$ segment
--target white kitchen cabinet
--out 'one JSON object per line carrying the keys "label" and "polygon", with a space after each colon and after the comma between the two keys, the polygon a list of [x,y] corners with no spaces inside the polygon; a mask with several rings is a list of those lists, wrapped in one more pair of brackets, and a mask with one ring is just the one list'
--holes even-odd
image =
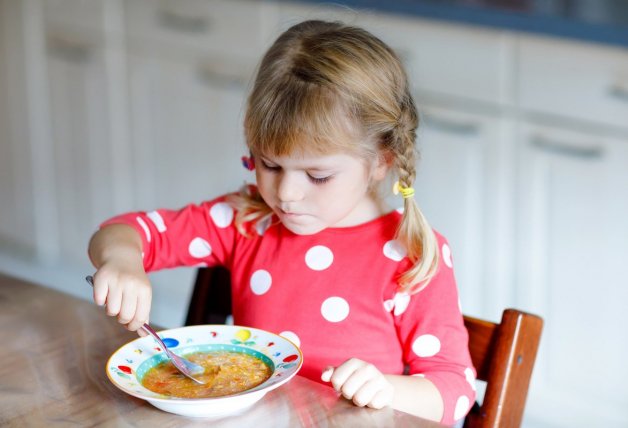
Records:
{"label": "white kitchen cabinet", "polygon": [[198,202],[239,188],[250,176],[241,165],[240,157],[246,153],[242,122],[248,88],[263,50],[263,8],[259,2],[231,2],[220,0],[185,0],[172,7],[172,3],[140,0],[126,1],[126,26],[128,34],[129,81],[135,166],[135,181],[138,207],[151,208],[159,206],[176,208],[191,202]]}
{"label": "white kitchen cabinet", "polygon": [[[136,209],[177,208],[189,203],[198,203],[238,189],[254,177],[242,166],[240,158],[247,153],[242,123],[248,89],[261,54],[263,18],[261,6],[255,2],[189,1],[178,3],[174,9],[172,3],[135,0],[126,3],[127,53],[128,65],[131,135],[134,163],[133,176]],[[193,281],[194,269],[174,269],[151,274],[155,299],[152,316],[176,325],[182,323]]]}
{"label": "white kitchen cabinet", "polygon": [[226,57],[245,59],[258,59],[264,51],[266,39],[263,35],[265,24],[264,13],[266,9],[264,2],[253,0],[178,0],[174,2],[167,0],[125,0],[126,31],[133,46],[141,45],[143,50],[150,50],[154,52],[173,51],[202,54],[213,58]]}
{"label": "white kitchen cabinet", "polygon": [[519,78],[517,84],[521,107],[527,111],[562,117],[574,118],[585,124],[600,124],[606,127],[618,127],[628,131],[628,50],[619,48],[586,43],[529,36],[519,38],[518,48],[519,52],[518,70]]}
{"label": "white kitchen cabinet", "polygon": [[512,121],[506,118],[452,110],[447,108],[424,105],[421,109],[421,123],[419,128],[418,145],[421,156],[417,166],[416,199],[433,227],[448,238],[452,249],[462,306],[465,313],[498,319],[502,308],[514,304],[512,289],[512,220],[512,170],[507,167],[513,161]]}
{"label": "white kitchen cabinet", "polygon": [[177,61],[162,57],[147,57],[137,54],[130,57],[130,79],[137,202],[137,206],[146,208],[167,207],[176,208],[191,202],[196,202],[238,189],[249,176],[241,165],[240,156],[247,154],[242,125],[242,118],[245,101],[245,90],[249,75],[223,74],[211,68],[211,61],[204,63],[191,58],[187,61]]}
{"label": "white kitchen cabinet", "polygon": [[109,149],[110,129],[108,122],[106,80],[102,44],[86,42],[85,37],[73,40],[49,33],[47,55],[50,108],[52,129],[51,141],[54,154],[54,186],[56,190],[55,206],[48,208],[56,212],[58,233],[61,238],[58,242],[58,258],[71,260],[84,259],[87,241],[102,217],[108,215],[112,206],[112,193],[110,179],[112,167]]}
{"label": "white kitchen cabinet", "polygon": [[625,381],[628,377],[628,367],[625,362],[628,344],[625,340],[625,303],[628,299],[626,255],[628,251],[628,145],[626,140],[601,134],[580,132],[525,122],[521,127],[519,151],[518,270],[516,289],[518,306],[543,315],[545,327],[531,395],[531,418],[551,415],[556,418],[556,409],[570,409],[560,415],[565,426],[627,426],[628,397],[625,393]]}
{"label": "white kitchen cabinet", "polygon": [[504,105],[511,103],[512,99],[513,36],[508,32],[429,20],[416,17],[405,17],[369,11],[352,10],[343,6],[302,4],[298,2],[280,2],[279,16],[282,30],[305,19],[340,20],[348,24],[364,27],[380,38],[395,50],[402,58],[411,76],[411,83],[418,92],[443,97],[455,97],[459,99],[485,103]]}

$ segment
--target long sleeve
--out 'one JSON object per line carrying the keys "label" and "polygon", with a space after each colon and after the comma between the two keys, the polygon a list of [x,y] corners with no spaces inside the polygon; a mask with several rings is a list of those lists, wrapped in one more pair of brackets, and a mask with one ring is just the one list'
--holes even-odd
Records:
{"label": "long sleeve", "polygon": [[114,217],[104,222],[101,226],[120,223],[127,224],[136,229],[142,240],[144,269],[148,271],[180,266],[195,266],[230,265],[235,241],[239,236],[234,224],[234,210],[225,200],[225,196],[212,201],[188,205],[179,210],[160,209],[148,212],[131,212]]}
{"label": "long sleeve", "polygon": [[441,423],[452,424],[464,417],[475,400],[475,373],[468,350],[468,334],[464,325],[459,303],[450,250],[444,237],[438,236],[440,252],[440,262],[437,273],[430,283],[418,293],[410,295],[403,293],[395,294],[393,312],[398,333],[403,349],[404,361],[409,369],[409,375],[424,376],[436,385],[444,401],[444,415]]}

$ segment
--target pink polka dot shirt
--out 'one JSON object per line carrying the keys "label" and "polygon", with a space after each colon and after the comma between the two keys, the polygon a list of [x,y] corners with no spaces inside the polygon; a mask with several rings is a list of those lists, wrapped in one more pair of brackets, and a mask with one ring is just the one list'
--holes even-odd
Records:
{"label": "pink polka dot shirt", "polygon": [[439,389],[444,401],[443,423],[452,424],[465,416],[475,399],[475,373],[468,351],[468,337],[461,315],[450,250],[445,238],[437,234],[441,255],[437,274],[427,287],[418,293],[410,295],[399,291],[396,278],[411,266],[405,250],[393,237],[402,215],[395,211],[367,223],[351,227],[326,229],[315,235],[295,235],[278,222],[266,221],[258,224],[249,238],[236,231],[234,210],[223,198],[174,210],[127,213],[113,218],[102,224],[125,223],[135,227],[143,240],[144,267],[148,271],[180,266],[222,265],[228,268],[232,274],[233,317],[236,324],[256,327],[282,335],[300,346],[304,355],[304,363],[300,374],[318,382],[326,366],[337,366],[352,356],[372,363],[383,373],[412,375],[426,377]]}

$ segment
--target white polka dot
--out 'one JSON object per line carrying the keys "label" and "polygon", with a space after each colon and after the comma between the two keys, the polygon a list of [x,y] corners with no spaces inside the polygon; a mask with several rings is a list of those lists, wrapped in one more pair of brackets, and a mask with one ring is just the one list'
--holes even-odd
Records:
{"label": "white polka dot", "polygon": [[250,286],[253,293],[257,295],[261,295],[266,293],[270,289],[272,282],[272,278],[269,272],[265,270],[257,270],[252,274],[250,281]]}
{"label": "white polka dot", "polygon": [[151,242],[151,234],[149,229],[147,225],[141,217],[137,216],[136,219],[136,220],[140,226],[141,226],[144,231],[146,238],[148,242]]}
{"label": "white polka dot", "polygon": [[396,210],[398,213],[403,214],[405,210],[405,207],[401,206],[399,207],[397,207]]}
{"label": "white polka dot", "polygon": [[421,373],[415,373],[417,374],[413,374],[410,376],[420,377],[425,378],[425,374]]}
{"label": "white polka dot", "polygon": [[331,265],[333,261],[333,255],[332,251],[328,248],[324,246],[319,245],[313,247],[308,250],[305,256],[305,262],[308,267],[313,270],[319,271],[327,269]]}
{"label": "white polka dot", "polygon": [[406,310],[410,302],[411,296],[407,293],[396,293],[394,297],[394,315],[397,316],[403,314]]}
{"label": "white polka dot", "polygon": [[442,247],[442,254],[444,263],[450,268],[454,267],[453,266],[451,255],[451,250],[449,246],[445,243]]}
{"label": "white polka dot", "polygon": [[349,305],[346,300],[340,297],[330,297],[324,301],[321,307],[321,312],[323,317],[327,320],[331,322],[339,322],[345,319],[348,315],[350,310]]}
{"label": "white polka dot", "polygon": [[460,396],[457,401],[455,407],[453,419],[457,421],[463,418],[467,413],[469,409],[470,405],[470,401],[468,397],[464,396]]}
{"label": "white polka dot", "polygon": [[299,347],[301,343],[300,339],[294,332],[290,331],[284,331],[278,334],[294,343],[297,347]]}
{"label": "white polka dot", "polygon": [[440,350],[441,345],[439,339],[433,335],[429,334],[425,334],[415,339],[412,345],[412,349],[414,353],[420,357],[430,357],[436,355]]}
{"label": "white polka dot", "polygon": [[229,204],[225,202],[217,203],[210,208],[210,215],[213,221],[217,227],[221,228],[225,228],[229,226],[233,220],[234,214],[233,208]]}
{"label": "white polka dot", "polygon": [[385,311],[390,312],[393,310],[394,306],[394,300],[392,299],[390,299],[383,302],[383,303]]}
{"label": "white polka dot", "polygon": [[467,367],[464,371],[465,378],[470,385],[471,387],[474,391],[476,390],[475,377],[472,369]]}
{"label": "white polka dot", "polygon": [[195,237],[189,244],[188,250],[191,256],[197,258],[202,258],[206,257],[210,255],[212,251],[210,244],[205,240],[199,237]]}
{"label": "white polka dot", "polygon": [[161,233],[165,232],[167,229],[165,225],[164,221],[160,214],[156,211],[152,211],[147,213],[147,217],[154,223],[158,231]]}
{"label": "white polka dot", "polygon": [[272,216],[269,215],[258,221],[255,225],[256,230],[258,234],[258,235],[262,236],[270,226],[272,220]]}
{"label": "white polka dot", "polygon": [[384,244],[383,251],[384,255],[388,258],[394,261],[400,261],[407,255],[407,251],[404,247],[399,241],[395,240],[390,240]]}

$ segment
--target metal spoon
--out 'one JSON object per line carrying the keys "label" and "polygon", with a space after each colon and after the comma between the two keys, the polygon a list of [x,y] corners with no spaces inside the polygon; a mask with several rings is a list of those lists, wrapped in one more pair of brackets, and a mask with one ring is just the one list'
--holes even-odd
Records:
{"label": "metal spoon", "polygon": [[[173,353],[164,343],[155,331],[145,322],[142,327],[149,334],[159,343],[166,354],[170,359],[175,367],[184,375],[198,384],[204,384],[206,383],[196,378],[193,376],[202,374],[205,372],[205,368]],[[92,276],[87,276],[86,281],[93,287],[94,285]]]}

